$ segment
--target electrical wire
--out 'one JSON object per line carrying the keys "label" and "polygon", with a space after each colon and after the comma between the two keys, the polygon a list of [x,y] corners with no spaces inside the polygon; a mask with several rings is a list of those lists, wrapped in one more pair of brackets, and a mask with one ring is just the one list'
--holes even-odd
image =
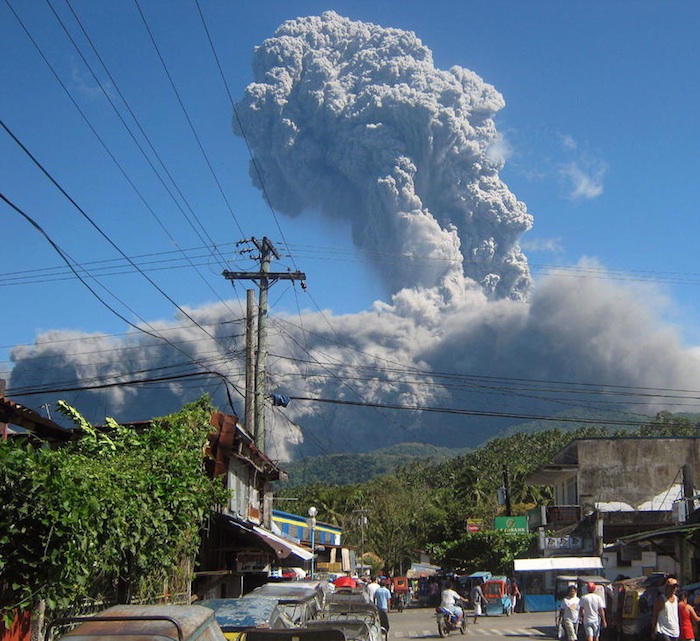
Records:
{"label": "electrical wire", "polygon": [[[138,331],[165,342],[178,351],[183,354],[193,362],[198,364],[206,371],[208,371],[205,365],[195,358],[185,352],[166,338],[155,331],[151,326],[146,323],[153,331],[151,332],[133,323],[120,314],[115,310],[78,274],[77,270],[73,271],[79,279],[98,300],[101,303],[126,323]],[[74,269],[71,259],[61,249],[48,235],[35,220],[23,211],[3,194],[0,192],[0,199],[2,200],[40,232],[49,243],[57,252],[70,268]],[[231,406],[232,411],[236,414],[229,391],[227,386],[227,392]],[[229,381],[227,381],[244,398],[245,394]],[[203,331],[208,334],[202,326],[195,322],[196,325]],[[4,123],[0,121],[1,126],[5,127]],[[188,318],[192,319],[185,313]]]}

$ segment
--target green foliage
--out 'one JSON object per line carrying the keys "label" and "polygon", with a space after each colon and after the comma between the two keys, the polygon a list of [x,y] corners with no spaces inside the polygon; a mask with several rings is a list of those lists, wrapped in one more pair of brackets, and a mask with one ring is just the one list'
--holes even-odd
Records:
{"label": "green foliage", "polygon": [[227,499],[222,486],[209,480],[203,470],[203,447],[210,428],[211,403],[205,397],[172,415],[154,421],[148,429],[136,433],[109,422],[104,432],[93,428],[73,409],[62,403],[61,410],[73,419],[82,434],[80,439],[59,449],[19,447],[11,442],[0,443],[0,564],[0,606],[3,612],[28,608],[36,599],[45,599],[49,608],[65,607],[82,597],[129,599],[132,595],[147,598],[162,592],[164,582],[173,577],[182,559],[193,559],[199,547],[199,528],[212,506]]}
{"label": "green foliage", "polygon": [[497,575],[508,575],[512,573],[513,561],[518,555],[536,546],[537,534],[510,534],[499,531],[482,531],[465,534],[455,541],[449,541],[429,546],[430,551],[437,563],[443,567],[470,573],[482,570],[487,570]]}
{"label": "green foliage", "polygon": [[639,431],[639,436],[644,437],[694,437],[699,436],[698,428],[699,424],[696,416],[695,420],[685,416],[679,415],[674,415],[669,412],[659,412],[651,423],[646,424],[641,427]]}
{"label": "green foliage", "polygon": [[276,491],[286,491],[287,488],[320,484],[339,485],[351,485],[365,482],[377,477],[395,473],[399,468],[419,463],[446,461],[462,454],[464,450],[457,450],[420,443],[403,443],[371,452],[348,454],[333,454],[304,459],[283,465],[289,476],[289,482],[280,483]]}
{"label": "green foliage", "polygon": [[[535,505],[550,503],[551,488],[526,485],[525,478],[533,471],[550,462],[555,454],[575,439],[617,436],[696,436],[696,418],[661,413],[637,431],[621,429],[612,425],[595,427],[568,422],[552,430],[551,423],[531,424],[530,429],[491,439],[476,450],[450,457],[392,459],[390,454],[407,453],[393,448],[377,451],[374,458],[367,455],[340,455],[312,459],[317,468],[313,484],[301,486],[295,470],[306,470],[311,462],[288,466],[291,482],[281,487],[277,495],[300,498],[298,503],[283,503],[286,509],[304,514],[311,504],[319,509],[319,519],[342,526],[345,542],[364,552],[377,554],[382,560],[387,571],[404,571],[421,550],[430,550],[444,566],[509,573],[515,555],[525,551],[534,539],[532,535],[508,535],[490,530],[494,517],[504,512],[504,507],[498,504],[497,490],[505,484],[504,470],[508,473],[512,515],[524,514]],[[465,535],[466,524],[470,519],[481,519],[486,531]],[[361,525],[360,515],[367,516],[366,525]],[[351,475],[355,482],[351,485],[344,484]],[[630,420],[634,418],[627,415],[619,418]],[[566,420],[576,419],[572,412]],[[322,484],[319,479],[334,480]]]}

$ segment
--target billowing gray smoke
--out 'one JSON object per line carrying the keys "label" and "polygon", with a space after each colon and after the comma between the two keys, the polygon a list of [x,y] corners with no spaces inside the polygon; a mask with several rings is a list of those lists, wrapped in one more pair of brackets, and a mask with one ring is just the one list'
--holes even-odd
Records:
{"label": "billowing gray smoke", "polygon": [[[341,316],[320,313],[271,319],[268,391],[298,397],[286,408],[268,412],[268,454],[281,459],[317,452],[367,450],[402,441],[425,441],[443,445],[476,445],[515,422],[477,414],[548,415],[576,408],[604,417],[612,399],[641,414],[663,409],[693,411],[696,407],[646,392],[622,396],[623,387],[700,389],[700,363],[658,319],[657,297],[605,281],[552,274],[532,289],[527,263],[518,246],[519,236],[531,226],[531,217],[500,180],[493,147],[498,137],[491,117],[504,104],[500,94],[469,71],[455,67],[448,71],[435,70],[428,51],[413,34],[350,21],[330,13],[286,23],[255,52],[255,79],[237,107],[237,132],[244,131],[272,206],[294,217],[309,209],[351,221],[355,243],[374,257],[401,252],[409,257],[399,266],[381,265],[389,297],[363,313]],[[56,333],[40,337],[32,348],[16,348],[10,390],[76,378],[84,382],[160,367],[159,375],[183,371],[183,354],[152,338],[134,333],[123,341],[83,336],[83,352],[72,342],[56,342]],[[138,420],[175,410],[203,391],[185,380],[153,387],[111,388],[67,398],[91,419]],[[243,388],[242,361],[221,346],[240,351],[243,327],[230,323],[230,307],[223,304],[189,312],[218,339],[217,343],[181,318],[173,322],[167,336],[200,363],[224,374]],[[226,398],[218,391],[214,399],[223,408]]]}
{"label": "billowing gray smoke", "polygon": [[501,95],[472,72],[456,66],[445,72],[434,67],[430,50],[412,33],[344,19],[332,11],[317,17],[301,18],[284,24],[256,50],[253,65],[255,79],[237,107],[233,130],[245,135],[256,159],[250,175],[259,187],[261,177],[271,206],[292,216],[313,208],[351,222],[355,243],[373,256],[402,253],[404,260],[378,270],[391,294],[408,287],[438,288],[448,302],[478,283],[491,298],[524,299],[532,285],[527,262],[518,245],[519,236],[532,226],[532,218],[499,178],[500,161],[491,153],[498,138],[492,116],[505,105]]}

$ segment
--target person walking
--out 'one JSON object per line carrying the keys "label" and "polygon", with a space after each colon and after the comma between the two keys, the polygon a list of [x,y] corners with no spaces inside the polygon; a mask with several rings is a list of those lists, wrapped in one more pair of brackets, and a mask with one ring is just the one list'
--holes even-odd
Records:
{"label": "person walking", "polygon": [[374,596],[378,588],[380,587],[378,581],[377,577],[372,577],[370,582],[368,583],[366,588],[370,598],[370,602],[374,603]]}
{"label": "person walking", "polygon": [[517,612],[517,607],[518,603],[521,598],[521,594],[515,577],[512,578],[509,584],[509,593],[511,600],[511,608],[513,613]]}
{"label": "person walking", "polygon": [[578,629],[580,608],[579,606],[580,600],[577,594],[577,590],[576,585],[569,585],[567,597],[562,600],[557,619],[557,625],[563,627],[567,641],[576,641],[578,637]]}
{"label": "person walking", "polygon": [[651,639],[655,638],[659,641],[675,641],[680,636],[680,622],[677,592],[679,586],[676,577],[669,576],[664,585],[664,592],[657,597],[654,603],[652,614]]}
{"label": "person walking", "polygon": [[600,634],[600,630],[607,627],[605,608],[605,603],[602,597],[596,593],[596,584],[590,581],[587,585],[588,593],[582,596],[579,601],[580,616],[582,619],[586,641],[598,641]]}
{"label": "person walking", "polygon": [[472,603],[474,615],[473,623],[478,624],[478,617],[482,615],[482,607],[484,600],[484,594],[481,585],[482,581],[479,577],[475,582],[470,595]]}
{"label": "person walking", "polygon": [[388,631],[389,629],[389,623],[388,614],[391,598],[391,592],[386,586],[383,580],[374,594],[374,603],[377,607],[379,611],[380,621],[383,628]]}
{"label": "person walking", "polygon": [[693,607],[688,602],[688,595],[686,591],[680,591],[678,594],[679,608],[679,639],[682,641],[695,641],[695,625],[700,622],[700,618]]}

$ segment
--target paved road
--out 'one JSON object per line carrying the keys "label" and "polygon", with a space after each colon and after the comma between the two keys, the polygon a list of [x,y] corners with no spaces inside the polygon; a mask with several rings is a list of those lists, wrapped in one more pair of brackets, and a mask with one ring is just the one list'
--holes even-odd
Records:
{"label": "paved road", "polygon": [[[513,639],[542,639],[542,641],[555,640],[554,615],[550,612],[515,614],[508,617],[502,616],[480,617],[476,625],[472,624],[472,617],[468,618],[469,623],[466,635],[463,638],[459,631],[453,632],[448,637],[454,641],[458,641],[462,638],[474,640],[490,637],[507,637]],[[389,640],[405,638],[439,638],[434,611],[432,608],[410,608],[400,612],[389,612],[390,623]]]}

